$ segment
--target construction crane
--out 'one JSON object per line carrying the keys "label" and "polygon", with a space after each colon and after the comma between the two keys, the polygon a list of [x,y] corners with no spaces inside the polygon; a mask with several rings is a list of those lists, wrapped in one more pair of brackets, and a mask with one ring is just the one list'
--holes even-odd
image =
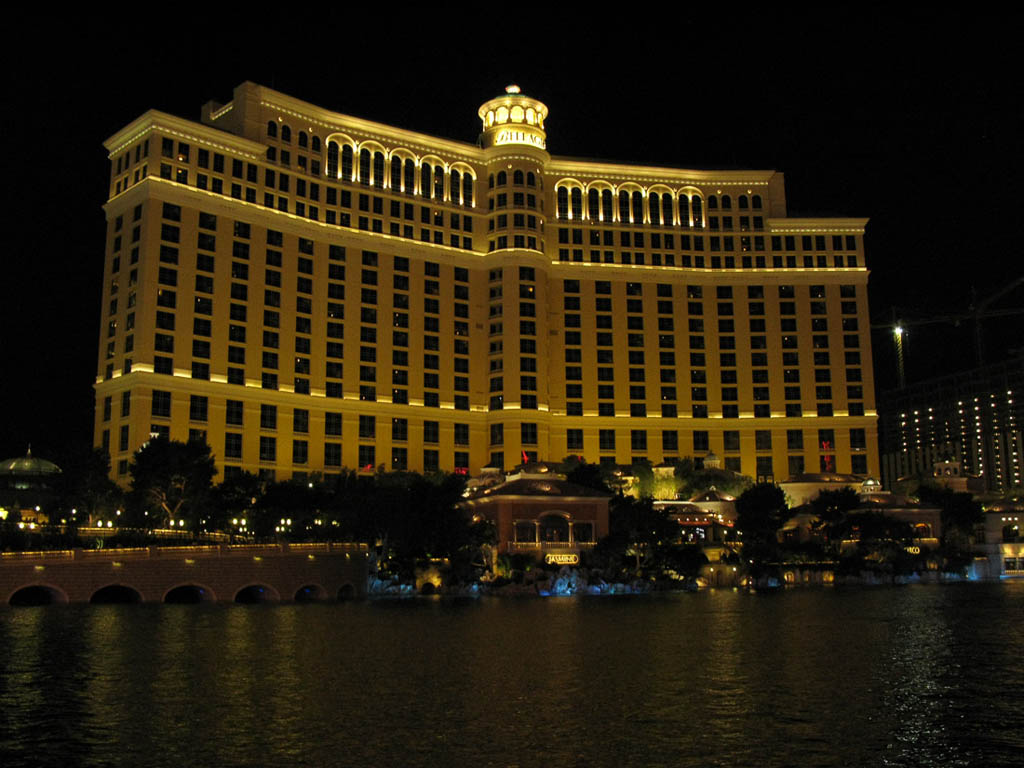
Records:
{"label": "construction crane", "polygon": [[982,330],[982,320],[992,318],[1024,314],[1024,307],[997,309],[988,309],[991,305],[1024,283],[1023,275],[991,295],[979,301],[976,296],[976,291],[972,288],[972,301],[966,312],[955,314],[912,319],[901,317],[901,311],[894,306],[892,310],[892,321],[888,323],[875,323],[870,326],[874,329],[892,330],[897,362],[898,387],[902,389],[906,387],[904,353],[904,337],[908,328],[934,324],[947,323],[959,327],[963,321],[972,320],[974,324],[975,351],[977,366],[982,366],[984,362]]}

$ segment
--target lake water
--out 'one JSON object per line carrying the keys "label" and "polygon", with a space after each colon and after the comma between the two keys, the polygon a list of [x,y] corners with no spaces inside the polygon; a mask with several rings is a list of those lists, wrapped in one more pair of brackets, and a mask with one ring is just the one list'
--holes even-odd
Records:
{"label": "lake water", "polygon": [[75,606],[0,610],[0,767],[20,766],[603,766],[1020,766],[1024,751],[1024,583],[989,583],[863,590],[807,589],[760,595],[716,589],[690,594],[589,598],[444,600],[430,599],[313,605]]}

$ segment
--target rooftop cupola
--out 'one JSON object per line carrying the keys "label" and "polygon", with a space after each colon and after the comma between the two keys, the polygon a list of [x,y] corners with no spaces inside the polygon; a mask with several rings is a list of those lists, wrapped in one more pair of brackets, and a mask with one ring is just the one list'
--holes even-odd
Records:
{"label": "rooftop cupola", "polygon": [[549,111],[542,102],[523,95],[518,85],[508,85],[505,90],[505,94],[485,102],[479,109],[478,114],[482,122],[482,144],[484,148],[507,145],[526,145],[546,150],[546,138],[544,123]]}

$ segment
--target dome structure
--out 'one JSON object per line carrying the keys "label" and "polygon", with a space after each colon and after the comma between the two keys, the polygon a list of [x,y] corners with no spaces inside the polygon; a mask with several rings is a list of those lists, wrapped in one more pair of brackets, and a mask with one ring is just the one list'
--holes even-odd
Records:
{"label": "dome structure", "polygon": [[0,462],[0,517],[6,520],[11,512],[17,512],[23,521],[45,522],[49,519],[45,509],[53,499],[55,480],[62,474],[62,470],[52,462],[32,456],[30,446],[25,456],[7,459]]}
{"label": "dome structure", "polygon": [[33,479],[40,481],[62,474],[62,470],[55,464],[46,460],[32,456],[31,446],[29,447],[25,456],[6,459],[0,462],[0,482],[7,480],[13,480],[29,482]]}

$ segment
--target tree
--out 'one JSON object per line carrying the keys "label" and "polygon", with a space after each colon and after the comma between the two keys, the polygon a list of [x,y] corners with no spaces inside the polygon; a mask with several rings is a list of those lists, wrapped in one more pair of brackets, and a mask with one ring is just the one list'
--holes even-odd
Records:
{"label": "tree", "polygon": [[319,503],[320,494],[306,481],[289,480],[268,485],[257,502],[251,527],[257,538],[267,538],[276,535],[291,538],[308,538]]}
{"label": "tree", "polygon": [[918,491],[919,498],[922,502],[939,507],[941,511],[941,517],[944,533],[957,532],[965,538],[973,535],[975,526],[984,520],[984,512],[981,503],[975,500],[970,493],[962,492],[955,492],[948,488],[925,484],[920,487]]}
{"label": "tree", "polygon": [[[628,496],[620,496],[613,499],[609,512],[609,535],[600,542],[598,555],[610,565],[618,564],[638,576],[643,571],[657,571],[664,567],[666,554],[676,543],[679,537],[679,526],[664,509],[656,509],[651,498],[638,499]],[[626,565],[627,559],[632,559],[632,568]]]}
{"label": "tree", "polygon": [[945,487],[938,487],[926,482],[918,488],[919,499],[924,503],[939,507],[941,511],[942,533],[942,549],[948,567],[961,570],[966,568],[972,560],[972,546],[971,542],[975,526],[984,520],[984,512],[981,503],[975,500],[970,493],[955,492]]}
{"label": "tree", "polygon": [[849,527],[847,521],[849,514],[859,506],[860,502],[859,495],[852,489],[847,487],[834,490],[822,490],[810,503],[811,511],[818,521],[816,526],[823,531],[827,539],[831,542],[841,542],[845,535],[849,533]]}
{"label": "tree", "polygon": [[744,491],[736,501],[737,520],[736,526],[743,536],[743,541],[775,542],[777,532],[791,515],[782,489],[772,483],[759,483]]}
{"label": "tree", "polygon": [[[97,448],[83,449],[76,447],[69,450],[61,459],[62,472],[55,481],[56,507],[72,529],[75,525],[89,519],[102,509],[111,510],[117,508],[122,498],[122,490],[109,478],[110,468],[110,458],[106,452]],[[77,510],[77,514],[72,514],[72,510]]]}
{"label": "tree", "polygon": [[767,562],[777,561],[780,555],[777,537],[777,532],[791,515],[787,505],[784,492],[776,485],[769,483],[760,483],[744,491],[736,501],[737,518],[736,527],[741,537],[744,557],[754,565],[754,571],[758,570]]}
{"label": "tree", "polygon": [[190,530],[197,533],[203,526],[204,506],[207,502],[216,469],[210,448],[205,441],[180,442],[158,437],[144,444],[135,454],[130,464],[132,509],[136,524],[147,529],[169,520],[186,519]]}
{"label": "tree", "polygon": [[263,494],[263,484],[256,475],[250,472],[242,471],[225,477],[221,483],[211,490],[211,503],[208,513],[213,526],[222,530],[228,529],[235,533],[242,526],[241,522],[237,525],[228,521],[245,520],[244,527],[250,530],[255,507]]}
{"label": "tree", "polygon": [[566,473],[566,480],[576,485],[601,491],[607,493],[611,492],[608,483],[607,474],[600,464],[576,461]]}
{"label": "tree", "polygon": [[639,496],[643,498],[652,498],[654,489],[654,475],[653,470],[649,461],[645,459],[636,461],[632,466],[631,472],[635,478],[634,485]]}
{"label": "tree", "polygon": [[687,498],[708,490],[712,487],[726,494],[737,496],[754,484],[750,478],[727,469],[705,467],[698,469],[692,457],[683,457],[677,461],[674,473],[681,486],[680,493]]}

